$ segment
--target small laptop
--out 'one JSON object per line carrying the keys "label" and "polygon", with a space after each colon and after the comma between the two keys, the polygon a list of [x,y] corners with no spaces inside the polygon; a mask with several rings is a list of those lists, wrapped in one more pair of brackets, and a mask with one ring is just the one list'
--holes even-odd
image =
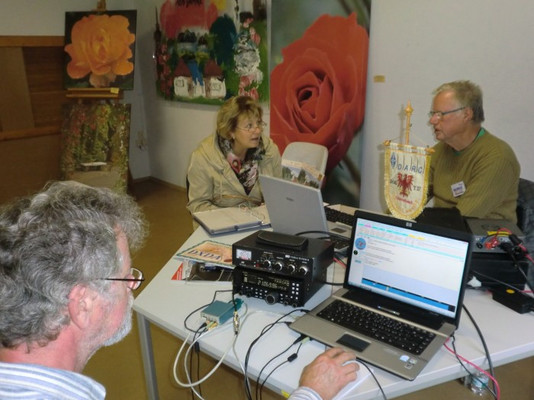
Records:
{"label": "small laptop", "polygon": [[[343,287],[315,308],[292,323],[292,329],[327,345],[344,347],[356,352],[358,358],[384,370],[408,380],[415,379],[448,338],[458,327],[471,257],[473,242],[471,233],[398,219],[392,216],[356,210],[355,219]],[[388,321],[375,321],[362,324],[358,315],[370,314],[379,320],[384,318]],[[388,340],[385,323],[391,326],[394,334]],[[361,309],[353,313],[355,306]],[[405,337],[399,333],[406,330]]]}
{"label": "small laptop", "polygon": [[320,238],[327,234],[350,239],[352,227],[342,223],[328,221],[326,217],[322,195],[319,189],[283,179],[260,174],[259,178],[272,229],[277,232],[294,235],[301,234],[311,237]]}

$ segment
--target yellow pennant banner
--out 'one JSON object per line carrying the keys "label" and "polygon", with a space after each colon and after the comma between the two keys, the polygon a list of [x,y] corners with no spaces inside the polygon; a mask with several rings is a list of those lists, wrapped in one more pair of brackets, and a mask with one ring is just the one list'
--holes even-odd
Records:
{"label": "yellow pennant banner", "polygon": [[385,196],[387,205],[390,211],[395,217],[405,219],[414,219],[421,213],[427,201],[428,184],[430,163],[430,156],[427,152],[427,148],[389,142],[386,146],[385,157]]}

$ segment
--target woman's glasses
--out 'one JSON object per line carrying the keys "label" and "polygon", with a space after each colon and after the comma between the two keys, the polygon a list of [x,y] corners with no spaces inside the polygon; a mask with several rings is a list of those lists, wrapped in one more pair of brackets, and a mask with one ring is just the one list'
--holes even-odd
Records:
{"label": "woman's glasses", "polygon": [[261,132],[266,127],[266,123],[262,121],[258,121],[257,124],[248,123],[243,127],[238,127],[238,129],[244,130],[250,133],[252,133],[257,129],[259,129]]}

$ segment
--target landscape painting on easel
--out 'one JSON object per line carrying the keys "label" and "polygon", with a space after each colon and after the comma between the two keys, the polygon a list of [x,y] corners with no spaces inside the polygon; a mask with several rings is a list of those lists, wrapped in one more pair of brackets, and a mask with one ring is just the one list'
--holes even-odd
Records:
{"label": "landscape painting on easel", "polygon": [[125,90],[132,90],[134,85],[134,72],[136,25],[137,10],[120,10],[122,11],[88,12],[67,12],[65,18],[65,66],[64,83],[66,89],[77,88],[103,88],[114,87]]}
{"label": "landscape painting on easel", "polygon": [[64,122],[62,128],[62,147],[60,164],[62,179],[79,181],[88,185],[98,187],[108,187],[121,192],[126,192],[128,180],[128,159],[130,120],[130,112],[131,108],[129,104],[77,104],[64,105]]}

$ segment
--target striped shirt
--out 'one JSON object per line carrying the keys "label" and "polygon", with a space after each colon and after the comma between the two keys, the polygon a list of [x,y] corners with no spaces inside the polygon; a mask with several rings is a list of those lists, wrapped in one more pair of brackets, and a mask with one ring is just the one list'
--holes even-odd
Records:
{"label": "striped shirt", "polygon": [[315,392],[315,391],[310,388],[306,387],[298,387],[291,395],[288,400],[322,400],[321,396]]}
{"label": "striped shirt", "polygon": [[6,400],[105,400],[106,391],[102,385],[90,378],[74,372],[46,367],[32,364],[26,364],[8,363],[0,362],[0,399]]}

